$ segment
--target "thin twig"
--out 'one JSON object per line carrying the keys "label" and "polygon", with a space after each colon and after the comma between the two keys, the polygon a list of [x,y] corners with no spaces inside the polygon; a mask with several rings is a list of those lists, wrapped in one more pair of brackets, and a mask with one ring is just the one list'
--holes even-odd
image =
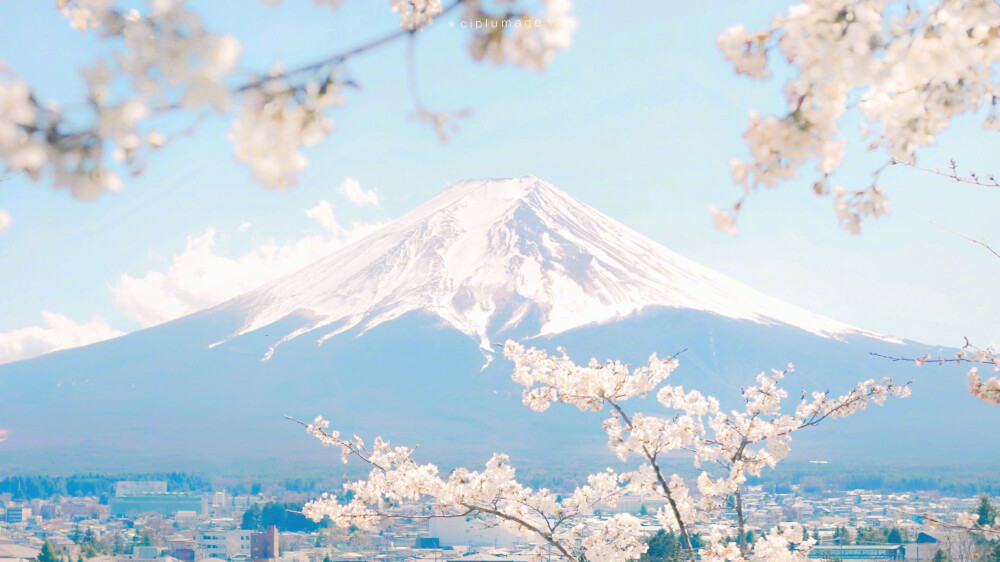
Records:
{"label": "thin twig", "polygon": [[900,164],[925,172],[930,173],[944,177],[960,183],[964,183],[986,187],[1000,187],[1000,182],[995,178],[993,174],[988,174],[985,180],[981,179],[974,171],[970,171],[968,176],[963,176],[957,172],[957,164],[953,158],[949,163],[949,168],[950,172],[943,172],[937,169],[928,168],[917,165],[915,162],[911,162],[896,160],[891,161],[894,164]]}
{"label": "thin twig", "polygon": [[972,238],[966,235],[957,232],[935,223],[932,220],[931,224],[956,236],[983,247],[1000,260],[1000,253],[989,245],[985,237],[978,240]]}
{"label": "thin twig", "polygon": [[[240,92],[257,87],[269,81],[285,78],[304,73],[314,72],[326,66],[341,64],[350,58],[414,33],[408,30],[400,29],[338,54],[332,55],[317,61],[286,71],[252,81],[238,87],[235,91]],[[465,2],[467,0],[456,0],[444,8],[435,21]]]}

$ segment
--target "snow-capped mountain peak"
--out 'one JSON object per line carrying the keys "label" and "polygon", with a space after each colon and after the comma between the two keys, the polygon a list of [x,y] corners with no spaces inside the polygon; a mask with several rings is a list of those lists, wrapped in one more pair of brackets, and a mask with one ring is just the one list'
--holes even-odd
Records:
{"label": "snow-capped mountain peak", "polygon": [[415,310],[436,315],[447,324],[477,339],[488,350],[492,339],[529,318],[538,325],[537,335],[556,334],[588,324],[607,322],[654,306],[691,309],[767,324],[788,324],[825,337],[857,334],[888,339],[809,312],[767,296],[669,250],[573,198],[551,184],[531,175],[519,178],[472,180],[455,183],[432,199],[374,233],[294,273],[222,305],[238,311],[245,321],[235,336],[256,330],[295,314],[306,320],[304,326],[282,337],[275,345],[310,332],[320,342],[350,329],[366,330]]}

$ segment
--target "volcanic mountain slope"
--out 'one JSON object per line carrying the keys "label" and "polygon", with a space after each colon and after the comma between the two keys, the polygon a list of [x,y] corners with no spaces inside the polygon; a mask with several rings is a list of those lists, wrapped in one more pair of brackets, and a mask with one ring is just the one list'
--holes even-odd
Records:
{"label": "volcanic mountain slope", "polygon": [[446,324],[476,338],[489,351],[492,336],[516,327],[529,316],[539,323],[533,335],[553,335],[593,323],[601,323],[656,306],[704,311],[731,319],[745,319],[764,324],[784,324],[823,336],[863,335],[884,338],[776,300],[672,252],[571,197],[549,183],[530,175],[521,178],[462,181],[378,232],[291,275],[238,298],[223,306],[245,319],[235,335],[245,334],[296,314],[304,318],[303,326],[281,338],[279,344],[311,331],[319,342],[357,327],[364,331],[415,310],[439,316]]}
{"label": "volcanic mountain slope", "polygon": [[[492,344],[511,337],[549,348],[564,344],[579,362],[594,356],[640,363],[653,351],[663,355],[686,349],[672,381],[716,395],[734,407],[757,372],[794,362],[798,370],[785,381],[793,399],[802,391],[844,392],[862,379],[891,375],[904,380],[918,376],[912,398],[819,427],[793,444],[793,456],[851,461],[934,463],[941,458],[1000,461],[1000,435],[965,429],[993,427],[996,413],[965,394],[961,372],[924,369],[872,359],[868,352],[921,355],[934,349],[842,324],[771,298],[664,248],[533,176],[516,179],[473,180],[459,183],[375,233],[303,269],[214,308],[121,338],[0,367],[0,429],[8,430],[8,440],[0,444],[0,466],[17,469],[91,470],[277,467],[329,461],[329,455],[283,416],[307,419],[322,413],[338,428],[370,438],[379,433],[403,444],[419,444],[422,457],[449,463],[483,461],[496,450],[510,452],[519,463],[582,467],[613,462],[602,437],[600,416],[555,407],[540,415],[525,409],[504,359],[482,366]],[[944,404],[964,405],[947,416],[936,415]]]}

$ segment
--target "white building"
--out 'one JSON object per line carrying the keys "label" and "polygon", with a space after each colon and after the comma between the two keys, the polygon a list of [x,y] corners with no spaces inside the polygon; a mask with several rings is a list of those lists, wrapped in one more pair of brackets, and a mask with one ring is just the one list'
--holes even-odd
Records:
{"label": "white building", "polygon": [[237,557],[249,557],[251,553],[251,537],[252,531],[246,530],[206,530],[198,533],[197,537],[200,556],[196,557],[200,559],[211,558],[230,559]]}
{"label": "white building", "polygon": [[167,493],[167,485],[166,481],[120,481],[115,483],[115,496],[131,496],[145,494],[163,494]]}
{"label": "white building", "polygon": [[440,518],[430,519],[428,537],[440,539],[440,546],[459,546],[480,547],[487,546],[495,548],[526,544],[528,539],[495,525],[489,525],[478,519],[457,517],[459,518]]}

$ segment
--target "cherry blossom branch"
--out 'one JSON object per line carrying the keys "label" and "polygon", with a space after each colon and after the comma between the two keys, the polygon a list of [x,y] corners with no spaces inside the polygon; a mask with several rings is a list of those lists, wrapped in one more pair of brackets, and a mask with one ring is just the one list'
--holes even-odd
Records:
{"label": "cherry blossom branch", "polygon": [[319,416],[311,423],[306,423],[286,414],[285,418],[306,428],[306,432],[316,437],[326,446],[340,446],[343,453],[342,459],[346,462],[347,457],[353,455],[368,464],[384,472],[388,471],[389,467],[378,464],[371,458],[371,454],[357,436],[352,440],[346,441],[341,439],[338,432],[327,432],[328,422]]}
{"label": "cherry blossom branch", "polygon": [[896,362],[902,361],[913,362],[916,366],[921,367],[928,363],[942,365],[953,363],[957,365],[962,363],[985,364],[1000,369],[1000,355],[998,355],[996,346],[991,345],[984,348],[980,348],[972,344],[966,335],[963,337],[964,343],[954,357],[934,357],[929,353],[923,356],[914,358],[899,355],[895,356],[887,355],[875,352],[869,352],[871,356],[887,359]]}
{"label": "cherry blossom branch", "polygon": [[[235,88],[236,93],[259,87],[270,81],[278,81],[300,75],[314,73],[326,68],[342,64],[349,59],[391,43],[403,37],[413,37],[418,30],[401,28],[395,31],[369,41],[343,52],[327,56],[316,61],[285,71],[280,72],[269,76],[248,82]],[[443,8],[438,17],[445,15],[470,0],[456,0]],[[433,21],[421,29],[434,25]]]}
{"label": "cherry blossom branch", "polygon": [[[302,426],[325,445],[341,447],[342,459],[357,457],[373,468],[368,480],[345,484],[345,489],[354,493],[354,497],[345,504],[326,494],[302,508],[305,515],[316,520],[329,516],[335,524],[343,526],[353,524],[366,528],[382,517],[405,518],[414,515],[409,511],[379,509],[384,504],[401,507],[401,501],[422,501],[428,498],[434,502],[434,513],[418,515],[423,518],[454,517],[476,513],[494,517],[515,527],[520,532],[536,536],[557,549],[561,555],[572,561],[579,562],[583,556],[574,554],[566,541],[574,531],[563,531],[563,523],[584,512],[591,512],[598,503],[617,500],[622,491],[614,478],[591,477],[594,487],[578,490],[570,500],[556,502],[547,490],[532,491],[516,483],[505,456],[497,455],[488,463],[485,471],[476,473],[457,468],[444,480],[437,476],[437,468],[432,465],[417,465],[411,457],[412,449],[391,446],[378,437],[370,450],[357,436],[344,440],[337,431],[328,431],[329,422],[318,416],[311,424],[288,418]],[[621,515],[612,519],[608,524],[631,523],[638,529],[638,520],[632,521]],[[623,554],[636,552],[636,543],[622,550]],[[598,540],[596,553],[601,547],[612,548]]]}
{"label": "cherry blossom branch", "polygon": [[[964,344],[953,358],[933,357],[930,353],[918,358],[912,358],[900,356],[892,356],[871,352],[870,355],[895,361],[913,361],[917,367],[921,367],[928,363],[936,363],[940,366],[952,362],[957,365],[964,363],[987,365],[993,367],[994,372],[1000,372],[1000,354],[996,345],[992,344],[984,348],[980,348],[970,343],[968,337],[964,337]],[[994,376],[985,381],[981,379],[978,366],[973,366],[967,374],[967,384],[969,393],[982,401],[995,406],[1000,405],[1000,376]]]}
{"label": "cherry blossom branch", "polygon": [[[553,401],[575,405],[582,410],[612,411],[603,424],[611,448],[624,463],[634,453],[645,459],[637,470],[620,474],[611,469],[593,475],[568,498],[559,499],[547,489],[532,490],[519,484],[505,454],[495,454],[480,472],[457,468],[442,479],[435,465],[417,465],[409,448],[392,446],[378,437],[370,448],[358,437],[342,438],[321,416],[309,424],[298,422],[325,445],[340,447],[343,461],[355,456],[372,467],[368,479],[345,483],[344,490],[353,494],[344,504],[328,494],[303,506],[303,513],[316,521],[326,516],[339,526],[371,527],[380,517],[401,517],[411,514],[405,502],[432,502],[424,518],[479,513],[507,528],[540,539],[565,559],[578,562],[584,559],[621,562],[637,559],[646,549],[640,519],[622,512],[598,523],[566,524],[575,517],[592,513],[600,502],[613,504],[625,495],[655,493],[668,499],[656,516],[666,528],[679,529],[689,560],[771,559],[778,552],[788,560],[805,561],[813,542],[800,540],[801,528],[780,526],[751,544],[746,541],[746,516],[742,493],[747,475],[758,476],[764,467],[772,467],[788,453],[791,432],[831,418],[848,416],[872,402],[880,404],[889,396],[906,396],[909,387],[864,381],[843,397],[832,399],[827,391],[803,398],[794,415],[782,414],[779,407],[787,394],[778,384],[789,370],[757,375],[757,384],[743,389],[745,411],[721,412],[717,399],[663,383],[677,365],[676,359],[651,357],[647,365],[635,369],[614,360],[602,364],[593,359],[586,367],[574,364],[562,349],[557,357],[507,341],[503,353],[516,364],[511,378],[524,387],[523,402],[541,412]],[[716,478],[703,469],[697,479],[697,495],[677,473],[668,478],[659,462],[661,454],[680,449],[694,450],[696,466],[705,461],[721,464],[726,473]],[[724,532],[715,527],[706,546],[695,551],[689,532],[697,521],[708,522],[724,513],[723,504],[733,507],[736,527]],[[659,403],[679,413],[672,418],[628,412],[623,402],[656,390]]]}
{"label": "cherry blossom branch", "polygon": [[[643,455],[655,473],[658,484],[669,504],[678,526],[682,539],[684,547],[687,551],[689,557],[692,562],[696,561],[696,554],[685,522],[682,516],[676,500],[673,496],[668,483],[657,460],[657,456],[644,444],[641,449]],[[627,431],[632,431],[633,427],[631,419],[616,400],[604,396],[604,398],[613,408],[625,423]],[[683,350],[672,357],[674,358],[685,350]]]}
{"label": "cherry blossom branch", "polygon": [[[864,404],[871,398],[893,394],[904,397],[909,395],[912,380],[900,385],[896,385],[890,380],[885,380],[882,386],[870,387],[866,389],[860,386],[854,390],[848,395],[846,400],[842,397],[841,401],[835,406],[824,412],[815,414],[800,424],[796,429],[800,429],[816,425],[828,418],[841,416],[843,412],[848,412],[859,404]],[[790,431],[778,434],[780,435],[790,433]]]}
{"label": "cherry blossom branch", "polygon": [[499,518],[514,522],[523,528],[531,531],[557,549],[564,558],[574,561],[579,561],[580,559],[569,552],[562,544],[555,540],[550,532],[546,532],[536,527],[530,523],[520,518],[505,513],[497,509],[478,506],[474,506],[463,504],[470,509],[493,515]]}

